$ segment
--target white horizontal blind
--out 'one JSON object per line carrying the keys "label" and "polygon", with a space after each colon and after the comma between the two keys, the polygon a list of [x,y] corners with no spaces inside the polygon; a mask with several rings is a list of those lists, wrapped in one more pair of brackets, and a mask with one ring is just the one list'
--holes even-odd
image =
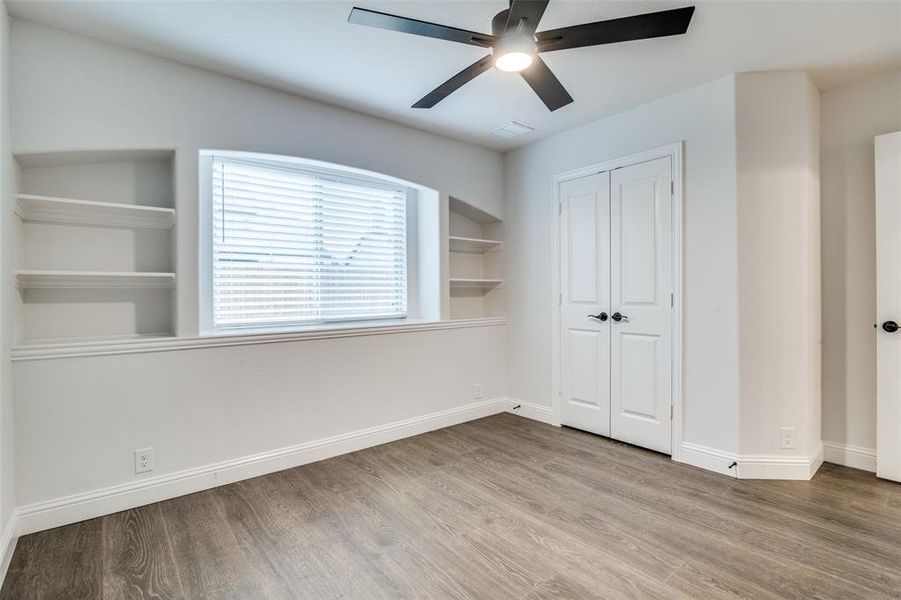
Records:
{"label": "white horizontal blind", "polygon": [[287,164],[239,160],[214,157],[212,173],[213,251],[213,318],[215,327],[270,326],[405,317],[407,305],[406,190],[386,182]]}

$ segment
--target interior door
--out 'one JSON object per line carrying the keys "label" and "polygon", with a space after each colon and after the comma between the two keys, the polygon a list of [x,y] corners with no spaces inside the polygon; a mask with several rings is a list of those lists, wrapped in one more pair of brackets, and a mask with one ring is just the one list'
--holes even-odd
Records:
{"label": "interior door", "polygon": [[901,132],[877,136],[875,144],[876,170],[877,318],[877,476],[901,482],[901,332],[899,328],[901,324]]}
{"label": "interior door", "polygon": [[610,173],[600,173],[560,184],[561,278],[561,394],[560,413],[561,423],[605,436],[610,436],[610,360],[609,281],[610,257],[609,253]]}
{"label": "interior door", "polygon": [[671,453],[673,341],[673,243],[672,158],[666,157],[614,170],[611,176],[611,311],[610,335],[611,339],[611,437],[661,452]]}

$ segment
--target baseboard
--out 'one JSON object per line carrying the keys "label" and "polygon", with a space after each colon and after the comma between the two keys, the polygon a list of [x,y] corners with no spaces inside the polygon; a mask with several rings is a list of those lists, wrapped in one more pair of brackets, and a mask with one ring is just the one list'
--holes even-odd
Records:
{"label": "baseboard", "polygon": [[508,398],[510,406],[506,411],[527,418],[548,424],[553,424],[553,411],[551,407],[523,401],[513,398]]}
{"label": "baseboard", "polygon": [[254,455],[142,480],[20,507],[17,511],[18,534],[23,535],[125,510],[329,458],[502,412],[510,407],[509,398],[496,398],[396,422]]}
{"label": "baseboard", "polygon": [[817,451],[810,457],[790,457],[766,455],[762,456],[744,456],[739,457],[739,479],[770,479],[793,480],[810,480],[815,474],[823,462],[824,456],[823,446],[821,444]]}
{"label": "baseboard", "polygon": [[738,456],[735,454],[696,444],[683,441],[682,446],[681,462],[687,464],[732,477],[737,477],[737,468]]}
{"label": "baseboard", "polygon": [[824,452],[822,446],[810,457],[790,457],[771,455],[739,455],[684,441],[682,445],[682,462],[694,466],[740,479],[769,479],[810,480],[824,461]]}
{"label": "baseboard", "polygon": [[873,449],[831,442],[824,442],[824,458],[826,462],[864,470],[871,472],[876,472],[876,451]]}
{"label": "baseboard", "polygon": [[16,547],[18,536],[17,515],[15,510],[10,516],[0,536],[0,552],[3,552],[0,556],[0,588],[4,581]]}

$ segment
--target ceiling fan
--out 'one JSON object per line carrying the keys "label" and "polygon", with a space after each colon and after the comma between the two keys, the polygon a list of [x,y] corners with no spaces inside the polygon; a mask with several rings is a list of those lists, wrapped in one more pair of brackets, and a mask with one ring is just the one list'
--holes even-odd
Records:
{"label": "ceiling fan", "polygon": [[693,6],[537,32],[537,27],[550,0],[510,0],[510,7],[494,16],[491,25],[492,34],[484,34],[457,28],[355,7],[347,20],[351,23],[450,41],[488,48],[490,54],[456,74],[414,104],[412,108],[431,108],[465,84],[494,66],[503,71],[518,72],[550,110],[554,111],[570,103],[574,100],[538,54],[551,51],[684,34],[687,30],[694,11]]}

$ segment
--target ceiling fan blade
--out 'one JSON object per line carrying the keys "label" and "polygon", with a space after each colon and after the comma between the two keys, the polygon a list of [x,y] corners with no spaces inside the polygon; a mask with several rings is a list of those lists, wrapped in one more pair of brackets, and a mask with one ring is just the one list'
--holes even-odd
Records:
{"label": "ceiling fan blade", "polygon": [[491,55],[481,59],[475,63],[464,69],[436,88],[412,106],[412,108],[430,108],[473,79],[491,68],[493,63]]}
{"label": "ceiling fan blade", "polygon": [[573,99],[543,60],[536,56],[531,66],[520,72],[520,74],[545,104],[550,111],[554,111],[572,102]]}
{"label": "ceiling fan blade", "polygon": [[498,40],[494,35],[484,34],[400,16],[354,7],[348,18],[348,22],[361,25],[438,39],[483,47],[490,47]]}
{"label": "ceiling fan blade", "polygon": [[518,27],[522,26],[522,32],[531,34],[535,32],[549,2],[549,0],[511,0],[505,31],[510,32],[517,30]]}
{"label": "ceiling fan blade", "polygon": [[543,52],[667,36],[684,34],[688,29],[695,7],[691,6],[677,9],[656,12],[545,31],[537,33],[538,51]]}

